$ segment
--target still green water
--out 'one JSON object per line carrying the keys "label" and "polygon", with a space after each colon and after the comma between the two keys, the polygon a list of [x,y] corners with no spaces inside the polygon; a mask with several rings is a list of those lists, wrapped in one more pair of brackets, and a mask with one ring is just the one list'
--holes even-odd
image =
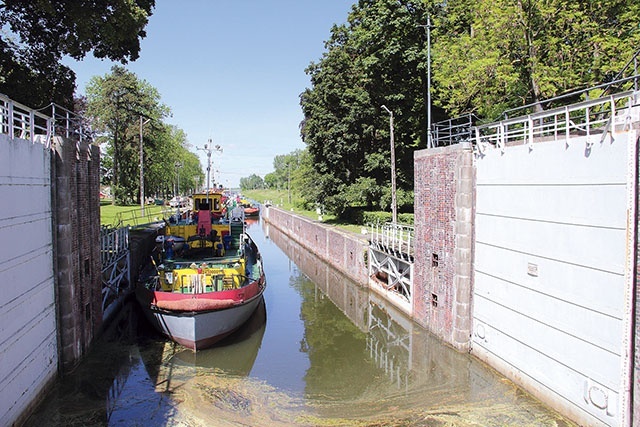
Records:
{"label": "still green water", "polygon": [[568,426],[572,424],[472,357],[449,348],[364,288],[357,286],[271,227],[255,221],[248,230],[262,252],[268,283],[264,303],[243,328],[213,348],[195,353],[165,340],[150,329],[134,301],[125,307],[120,317],[75,371],[62,379],[28,421],[29,426],[427,426]]}

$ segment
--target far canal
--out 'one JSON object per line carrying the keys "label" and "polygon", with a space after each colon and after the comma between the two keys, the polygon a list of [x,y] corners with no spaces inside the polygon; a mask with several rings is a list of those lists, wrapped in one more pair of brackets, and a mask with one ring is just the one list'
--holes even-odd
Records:
{"label": "far canal", "polygon": [[75,371],[57,383],[53,391],[26,423],[31,426],[389,426],[573,426],[569,422],[475,359],[449,348],[369,292],[330,268],[274,228],[255,221],[248,229],[262,252],[268,284],[264,304],[240,331],[213,348],[195,353],[168,342],[152,332],[133,301],[126,306],[119,320]]}

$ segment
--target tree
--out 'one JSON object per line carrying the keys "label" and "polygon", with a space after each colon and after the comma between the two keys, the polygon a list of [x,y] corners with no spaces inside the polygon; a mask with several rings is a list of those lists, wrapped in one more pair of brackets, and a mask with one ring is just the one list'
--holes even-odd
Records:
{"label": "tree", "polygon": [[496,119],[505,109],[533,103],[540,109],[546,106],[540,102],[580,87],[588,87],[611,80],[632,56],[640,41],[640,4],[632,0],[617,0],[602,2],[567,0],[516,0],[454,0],[447,2],[441,14],[436,17],[433,72],[435,87],[434,101],[454,115],[464,112],[473,112],[488,119]]}
{"label": "tree", "polygon": [[137,185],[136,174],[139,167],[139,158],[140,118],[149,119],[151,127],[156,126],[169,112],[169,108],[159,103],[160,96],[157,90],[144,81],[139,80],[136,75],[119,66],[113,66],[110,74],[103,76],[96,76],[91,79],[87,87],[87,114],[93,118],[92,124],[95,130],[103,133],[102,140],[108,142],[112,163],[112,190],[117,202],[124,202],[135,197]]}
{"label": "tree", "polygon": [[195,191],[204,180],[204,174],[198,156],[188,150],[187,138],[184,131],[174,126],[163,125],[156,128],[152,126],[152,131],[145,140],[149,142],[145,144],[145,190],[147,194],[166,197],[175,194],[177,186],[177,194],[188,194]]}
{"label": "tree", "polygon": [[138,59],[140,48],[140,40],[146,36],[144,29],[155,5],[155,0],[99,0],[82,1],[68,0],[44,1],[22,0],[5,0],[0,7],[0,27],[10,30],[11,34],[0,39],[0,91],[20,102],[32,106],[44,106],[54,102],[73,109],[73,94],[75,83],[75,76],[71,70],[60,63],[62,57],[66,55],[79,60],[92,51],[96,58],[106,58],[124,63]]}
{"label": "tree", "polygon": [[240,186],[241,190],[245,190],[260,189],[264,188],[264,183],[263,179],[259,176],[255,174],[252,174],[248,177],[244,177],[240,179]]}
{"label": "tree", "polygon": [[194,190],[204,178],[197,155],[189,152],[186,134],[179,128],[163,124],[163,119],[169,115],[170,109],[160,102],[160,95],[156,89],[121,66],[114,66],[109,74],[92,78],[87,88],[87,113],[94,129],[100,132],[98,139],[105,146],[106,160],[105,164],[111,168],[107,171],[111,178],[112,192],[115,196],[114,203],[124,204],[135,200],[140,195],[139,178],[140,120],[144,123],[142,135],[145,178],[145,195],[164,195],[173,194],[174,190],[173,184],[180,184],[179,192],[185,192],[189,189]]}
{"label": "tree", "polygon": [[[333,27],[325,52],[320,61],[309,66],[307,72],[311,78],[312,87],[301,94],[301,105],[304,115],[301,133],[313,161],[318,180],[317,202],[325,205],[330,212],[339,214],[351,204],[377,204],[378,200],[373,200],[390,187],[391,173],[388,116],[380,107],[384,104],[394,112],[397,181],[400,188],[412,189],[413,183],[413,149],[426,145],[426,113],[424,98],[426,84],[424,40],[424,32],[418,25],[426,22],[426,4],[417,1],[377,0],[360,0],[349,15],[347,24]],[[352,198],[362,189],[366,189],[368,194],[363,197]]]}

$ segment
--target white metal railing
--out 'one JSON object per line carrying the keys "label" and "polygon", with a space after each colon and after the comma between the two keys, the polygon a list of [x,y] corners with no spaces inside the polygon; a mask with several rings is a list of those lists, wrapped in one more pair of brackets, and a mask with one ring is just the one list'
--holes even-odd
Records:
{"label": "white metal railing", "polygon": [[14,101],[0,93],[0,133],[8,135],[10,139],[19,138],[29,140],[33,143],[39,142],[49,148],[51,144],[51,137],[53,133],[53,120],[47,115],[27,107]]}
{"label": "white metal railing", "polygon": [[8,135],[10,139],[18,138],[29,140],[33,143],[42,143],[47,149],[51,147],[52,136],[57,135],[82,141],[84,139],[92,139],[92,134],[82,117],[60,106],[53,104],[39,110],[32,109],[11,99],[4,94],[0,94],[0,134]]}
{"label": "white metal railing", "polygon": [[102,308],[103,316],[105,316],[114,302],[116,302],[127,290],[132,289],[130,273],[129,232],[129,228],[125,227],[116,229],[110,229],[105,227],[101,231],[101,260],[102,264],[101,275],[102,287],[101,291],[102,297]]}
{"label": "white metal railing", "polygon": [[378,246],[383,247],[397,255],[399,255],[403,258],[409,258],[413,256],[414,252],[415,231],[413,226],[388,222],[383,224],[378,223],[374,224],[370,224],[370,242]]}
{"label": "white metal railing", "polygon": [[56,135],[81,141],[81,142],[85,139],[93,139],[93,135],[89,126],[84,117],[58,105],[52,103],[46,108],[50,108],[53,121],[54,134]]}
{"label": "white metal railing", "polygon": [[128,252],[129,248],[129,227],[122,227],[124,228],[112,229],[103,228],[101,231],[101,261],[103,268],[104,268],[116,261],[120,258],[122,253]]}
{"label": "white metal railing", "polygon": [[594,143],[596,139],[603,141],[607,134],[618,126],[622,126],[628,129],[633,119],[632,114],[632,107],[637,106],[640,92],[632,91],[627,91],[592,100],[585,101],[565,106],[474,127],[473,141],[481,154],[490,145],[495,146],[503,150],[507,144],[516,142],[528,144],[532,149],[534,141],[542,141],[563,139],[568,141],[570,137],[575,135],[586,136],[589,145]]}

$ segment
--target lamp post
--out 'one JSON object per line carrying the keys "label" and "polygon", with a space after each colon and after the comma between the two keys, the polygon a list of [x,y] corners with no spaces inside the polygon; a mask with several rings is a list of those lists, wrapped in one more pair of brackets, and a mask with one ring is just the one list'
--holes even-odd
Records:
{"label": "lamp post", "polygon": [[431,49],[430,34],[431,26],[430,17],[428,14],[427,19],[427,25],[418,25],[418,27],[424,27],[426,32],[427,38],[427,148],[433,148],[433,144],[431,132],[431,96],[430,92],[431,80]]}
{"label": "lamp post", "polygon": [[384,104],[380,107],[390,114],[389,123],[390,121],[390,141],[391,163],[391,185],[392,199],[391,203],[392,213],[392,220],[393,224],[397,224],[397,214],[396,191],[396,185],[395,162],[395,154],[394,133],[394,129],[393,114]]}
{"label": "lamp post", "polygon": [[139,133],[140,141],[139,146],[140,168],[139,184],[140,188],[140,199],[141,215],[145,215],[144,185],[144,169],[143,162],[144,158],[143,147],[143,126],[148,123],[152,119],[143,120],[143,116],[141,114],[140,119]]}
{"label": "lamp post", "polygon": [[175,165],[177,177],[177,182],[176,195],[180,195],[179,176],[179,169],[183,166],[182,162],[177,161],[174,165]]}

